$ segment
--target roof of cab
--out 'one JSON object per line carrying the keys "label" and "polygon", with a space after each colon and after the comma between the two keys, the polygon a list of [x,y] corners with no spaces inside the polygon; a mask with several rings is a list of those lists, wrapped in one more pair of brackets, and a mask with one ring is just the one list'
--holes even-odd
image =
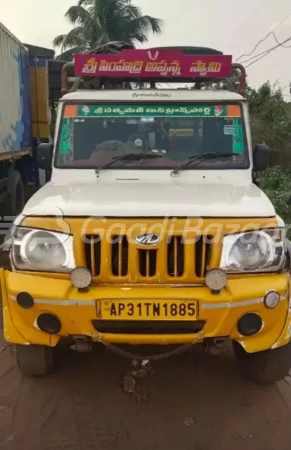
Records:
{"label": "roof of cab", "polygon": [[163,90],[161,89],[153,90],[147,89],[149,90],[80,90],[64,95],[61,100],[66,101],[135,101],[151,102],[155,100],[160,101],[196,101],[206,102],[209,101],[216,102],[233,101],[238,102],[246,100],[241,95],[233,92],[221,90],[209,90],[169,89]]}

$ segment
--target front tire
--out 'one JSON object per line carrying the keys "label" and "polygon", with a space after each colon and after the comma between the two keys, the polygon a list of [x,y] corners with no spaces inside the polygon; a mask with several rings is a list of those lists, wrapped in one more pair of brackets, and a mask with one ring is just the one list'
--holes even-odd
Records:
{"label": "front tire", "polygon": [[267,384],[278,382],[286,377],[291,367],[291,343],[288,344],[282,347],[277,348],[250,354],[246,352],[238,342],[234,342],[234,352],[240,368],[242,372],[247,378],[256,383]]}
{"label": "front tire", "polygon": [[24,375],[29,376],[44,376],[52,372],[54,368],[54,360],[53,349],[54,348],[40,345],[16,345],[16,354],[17,364],[20,370]]}

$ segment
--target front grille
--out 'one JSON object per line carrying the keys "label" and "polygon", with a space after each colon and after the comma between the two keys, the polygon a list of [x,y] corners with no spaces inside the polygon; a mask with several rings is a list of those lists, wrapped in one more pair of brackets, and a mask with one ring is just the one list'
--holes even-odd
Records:
{"label": "front grille", "polygon": [[118,236],[113,236],[111,240],[111,270],[113,275],[121,277],[126,276],[128,272],[128,241],[126,236],[122,235]]}
{"label": "front grille", "polygon": [[139,271],[141,276],[146,277],[151,277],[155,276],[156,272],[157,258],[157,251],[155,250],[139,250]]}
{"label": "front grille", "polygon": [[99,235],[92,235],[90,236],[85,236],[85,252],[86,264],[91,273],[93,277],[97,277],[100,275],[101,271],[101,239]]}
{"label": "front grille", "polygon": [[211,254],[211,236],[205,235],[207,236],[201,236],[197,238],[195,246],[194,259],[195,269],[195,273],[198,278],[204,277],[205,275],[210,262]]}
{"label": "front grille", "polygon": [[217,259],[213,259],[214,254],[210,236],[206,235],[197,236],[191,241],[184,238],[182,234],[164,237],[157,245],[142,245],[129,238],[126,233],[121,235],[113,234],[109,240],[96,235],[86,236],[85,253],[86,264],[92,274],[93,279],[102,283],[115,283],[119,281],[123,283],[161,283],[170,284],[174,283],[193,284],[203,281],[207,270],[216,263]]}
{"label": "front grille", "polygon": [[187,321],[183,322],[171,321],[115,321],[93,320],[92,323],[94,328],[98,331],[102,333],[125,334],[137,334],[141,335],[150,334],[186,334],[197,333],[203,330],[206,321]]}
{"label": "front grille", "polygon": [[184,269],[185,259],[183,237],[181,236],[172,236],[168,239],[167,246],[167,265],[168,275],[171,277],[182,277],[184,273]]}

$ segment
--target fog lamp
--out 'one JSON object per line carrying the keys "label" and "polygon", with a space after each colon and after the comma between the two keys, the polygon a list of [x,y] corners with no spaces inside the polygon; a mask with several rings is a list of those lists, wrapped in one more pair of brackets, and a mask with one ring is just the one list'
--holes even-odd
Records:
{"label": "fog lamp", "polygon": [[264,299],[264,303],[267,308],[274,308],[279,304],[280,300],[280,296],[278,292],[274,291],[270,291],[265,295]]}
{"label": "fog lamp", "polygon": [[87,268],[83,267],[77,267],[71,272],[70,277],[72,283],[76,288],[80,289],[84,289],[88,287],[91,284],[92,278],[90,271]]}
{"label": "fog lamp", "polygon": [[212,269],[206,273],[205,282],[208,287],[213,291],[219,291],[225,287],[227,283],[227,275],[223,270],[219,269]]}

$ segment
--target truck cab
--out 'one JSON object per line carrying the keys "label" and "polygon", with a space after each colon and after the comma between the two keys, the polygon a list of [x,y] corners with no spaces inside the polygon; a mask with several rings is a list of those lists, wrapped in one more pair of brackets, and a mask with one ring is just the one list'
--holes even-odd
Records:
{"label": "truck cab", "polygon": [[[53,348],[66,337],[76,344],[86,342],[90,350],[92,343],[102,343],[112,349],[124,344],[160,346],[162,352],[165,345],[186,346],[200,344],[212,346],[228,340],[232,341],[236,357],[247,376],[257,382],[274,382],[284,377],[291,366],[290,338],[289,281],[284,240],[284,223],[277,215],[271,202],[254,181],[255,174],[269,166],[269,149],[252,143],[247,104],[242,94],[221,88],[234,70],[241,72],[239,87],[243,90],[245,75],[243,67],[232,65],[231,57],[212,50],[168,49],[134,50],[126,47],[110,53],[103,50],[91,54],[76,55],[74,63],[63,67],[64,94],[59,103],[54,144],[42,144],[39,149],[39,165],[46,169],[52,166],[52,179],[33,196],[15,222],[11,252],[12,271],[1,271],[6,339],[16,345],[18,364],[24,374],[43,375],[54,369]],[[171,89],[156,89],[159,83],[193,83],[195,88]],[[68,88],[74,70],[73,88]],[[212,82],[217,88],[207,89]]]}

